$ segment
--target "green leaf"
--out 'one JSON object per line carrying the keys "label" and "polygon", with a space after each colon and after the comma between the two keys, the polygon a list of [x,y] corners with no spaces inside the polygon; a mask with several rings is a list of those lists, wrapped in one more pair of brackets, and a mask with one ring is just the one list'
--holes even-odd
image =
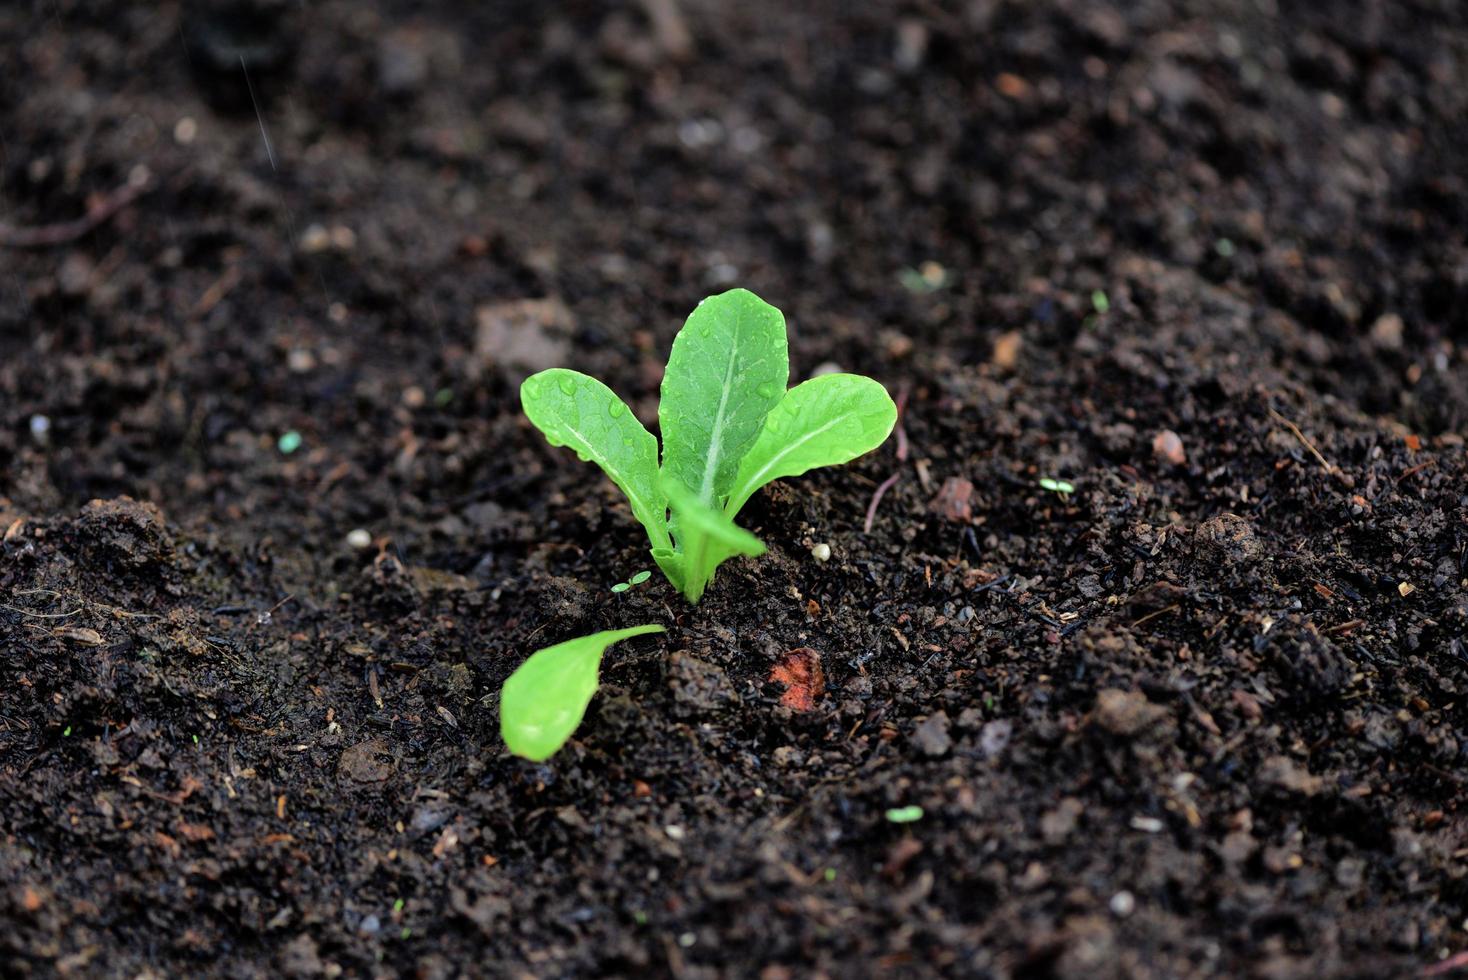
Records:
{"label": "green leaf", "polygon": [[677,521],[674,526],[680,561],[677,566],[681,581],[676,580],[657,551],[653,552],[655,559],[691,603],[697,604],[720,563],[736,555],[760,556],[766,551],[765,545],[751,533],[739,527],[722,511],[708,506],[674,480],[665,478],[662,485]]}
{"label": "green leaf", "polygon": [[591,698],[597,689],[600,662],[607,647],[626,638],[666,631],[662,625],[651,624],[623,629],[606,631],[572,639],[534,652],[506,681],[502,688],[500,711],[502,737],[512,753],[535,762],[544,761],[564,745],[581,722]]}
{"label": "green leaf", "polygon": [[666,548],[655,548],[650,551],[655,562],[671,584],[680,591],[685,591],[685,556],[671,547]]}
{"label": "green leaf", "polygon": [[598,380],[568,369],[547,369],[528,378],[520,387],[523,411],[553,446],[571,447],[583,461],[595,462],[628,498],[634,515],[644,526],[654,547],[668,547],[670,542],[666,524],[666,499],[658,484],[658,450],[656,438],[640,423],[622,400]]}
{"label": "green leaf", "polygon": [[721,507],[733,483],[741,459],[756,441],[767,414],[783,398],[788,378],[788,353],[784,318],[780,311],[745,289],[736,289],[704,299],[688,318],[673,343],[661,389],[659,415],[663,443],[663,470],[709,507]]}
{"label": "green leaf", "polygon": [[741,463],[725,511],[732,518],[759,488],[778,478],[801,475],[811,469],[845,463],[879,447],[893,430],[897,416],[896,406],[881,384],[869,378],[850,374],[832,374],[816,377],[792,388],[767,417],[759,437]]}

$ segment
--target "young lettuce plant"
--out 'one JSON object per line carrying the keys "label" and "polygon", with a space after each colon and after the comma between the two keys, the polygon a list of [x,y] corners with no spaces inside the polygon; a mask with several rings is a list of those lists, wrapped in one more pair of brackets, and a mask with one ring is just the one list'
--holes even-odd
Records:
{"label": "young lettuce plant", "polygon": [[520,390],[524,412],[552,445],[572,448],[582,460],[596,463],[627,497],[633,514],[647,531],[655,563],[692,604],[698,602],[721,562],[737,555],[759,556],[766,547],[733,520],[755,491],[774,480],[849,461],[880,446],[896,424],[896,407],[884,388],[871,378],[849,374],[823,374],[786,391],[789,371],[785,321],[780,311],[743,288],[704,299],[688,318],[673,343],[661,388],[659,420],[663,443],[660,464],[658,442],[617,395],[598,380],[572,370],[551,368],[527,379]]}
{"label": "young lettuce plant", "polygon": [[599,684],[599,668],[604,651],[614,643],[636,636],[664,632],[664,626],[653,624],[600,632],[573,639],[536,651],[502,685],[500,712],[502,738],[512,753],[535,762],[543,762],[562,747],[582,721],[587,707]]}

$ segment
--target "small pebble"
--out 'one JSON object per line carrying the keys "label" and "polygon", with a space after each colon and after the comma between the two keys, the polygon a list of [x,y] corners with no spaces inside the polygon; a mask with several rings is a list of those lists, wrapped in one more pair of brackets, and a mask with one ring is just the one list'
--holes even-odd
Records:
{"label": "small pebble", "polygon": [[1118,917],[1124,918],[1130,915],[1135,909],[1136,902],[1132,893],[1126,890],[1122,890],[1113,895],[1109,902],[1109,907],[1112,913]]}
{"label": "small pebble", "polygon": [[737,281],[740,275],[738,268],[731,264],[722,261],[710,267],[705,274],[705,282],[711,286],[727,286]]}
{"label": "small pebble", "polygon": [[1388,350],[1399,350],[1403,347],[1404,331],[1404,322],[1398,314],[1387,312],[1378,317],[1371,326],[1369,334],[1372,341],[1377,347]]}
{"label": "small pebble", "polygon": [[1171,430],[1163,430],[1154,437],[1152,444],[1152,450],[1155,457],[1161,462],[1175,466],[1181,466],[1186,464],[1186,455],[1183,443],[1180,437]]}
{"label": "small pebble", "polygon": [[346,538],[346,542],[351,549],[358,550],[365,550],[372,546],[372,536],[368,530],[361,528],[356,528],[349,532]]}
{"label": "small pebble", "polygon": [[186,116],[178,120],[173,131],[173,137],[179,145],[190,145],[197,136],[198,126],[194,119]]}
{"label": "small pebble", "polygon": [[290,372],[299,374],[308,373],[316,367],[316,358],[311,350],[304,348],[292,348],[287,355],[287,365]]}
{"label": "small pebble", "polygon": [[832,550],[829,544],[822,542],[814,545],[811,549],[811,556],[818,562],[823,563],[828,561],[832,555]]}
{"label": "small pebble", "polygon": [[305,229],[299,241],[299,248],[307,254],[321,252],[331,247],[331,233],[324,227],[318,224],[312,224]]}

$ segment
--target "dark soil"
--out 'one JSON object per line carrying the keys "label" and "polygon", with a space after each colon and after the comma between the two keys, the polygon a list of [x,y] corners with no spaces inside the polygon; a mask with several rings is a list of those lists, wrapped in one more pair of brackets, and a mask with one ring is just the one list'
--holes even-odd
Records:
{"label": "dark soil", "polygon": [[[1385,978],[1462,970],[1468,941],[1468,462],[1468,7],[1454,0],[861,3],[119,3],[36,0],[0,12],[0,971],[7,975],[533,975]],[[693,609],[659,579],[619,596],[608,587],[652,562],[615,489],[527,426],[514,393],[525,372],[557,363],[598,374],[651,418],[670,337],[700,296],[744,284],[788,312],[794,380],[828,362],[876,376],[906,400],[900,437],[858,463],[774,486],[743,514],[771,553],[729,565]],[[670,631],[615,647],[584,726],[548,765],[509,758],[498,737],[498,685],[536,647],[598,629],[646,622]],[[809,711],[788,706],[779,677],[824,678]],[[895,474],[868,533],[862,525],[876,487]]]}

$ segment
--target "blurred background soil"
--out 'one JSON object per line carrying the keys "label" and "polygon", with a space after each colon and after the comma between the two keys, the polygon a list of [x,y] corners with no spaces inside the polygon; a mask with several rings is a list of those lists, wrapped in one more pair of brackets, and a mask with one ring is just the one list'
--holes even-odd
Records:
{"label": "blurred background soil", "polygon": [[[1368,977],[1454,975],[1468,964],[1464,764],[1468,689],[1468,8],[1454,0],[769,3],[35,2],[0,7],[0,920],[0,973],[19,976],[576,976]],[[616,490],[530,429],[518,410],[518,381],[540,367],[569,366],[602,377],[651,422],[670,338],[698,299],[739,284],[788,315],[794,382],[829,364],[878,377],[904,405],[899,436],[861,462],[773,486],[744,511],[771,554],[726,566],[704,603],[690,609],[660,578],[619,596],[608,587],[652,562]],[[654,621],[670,633],[616,647],[578,737],[542,767],[507,757],[496,733],[499,683],[533,648],[597,629]]]}

